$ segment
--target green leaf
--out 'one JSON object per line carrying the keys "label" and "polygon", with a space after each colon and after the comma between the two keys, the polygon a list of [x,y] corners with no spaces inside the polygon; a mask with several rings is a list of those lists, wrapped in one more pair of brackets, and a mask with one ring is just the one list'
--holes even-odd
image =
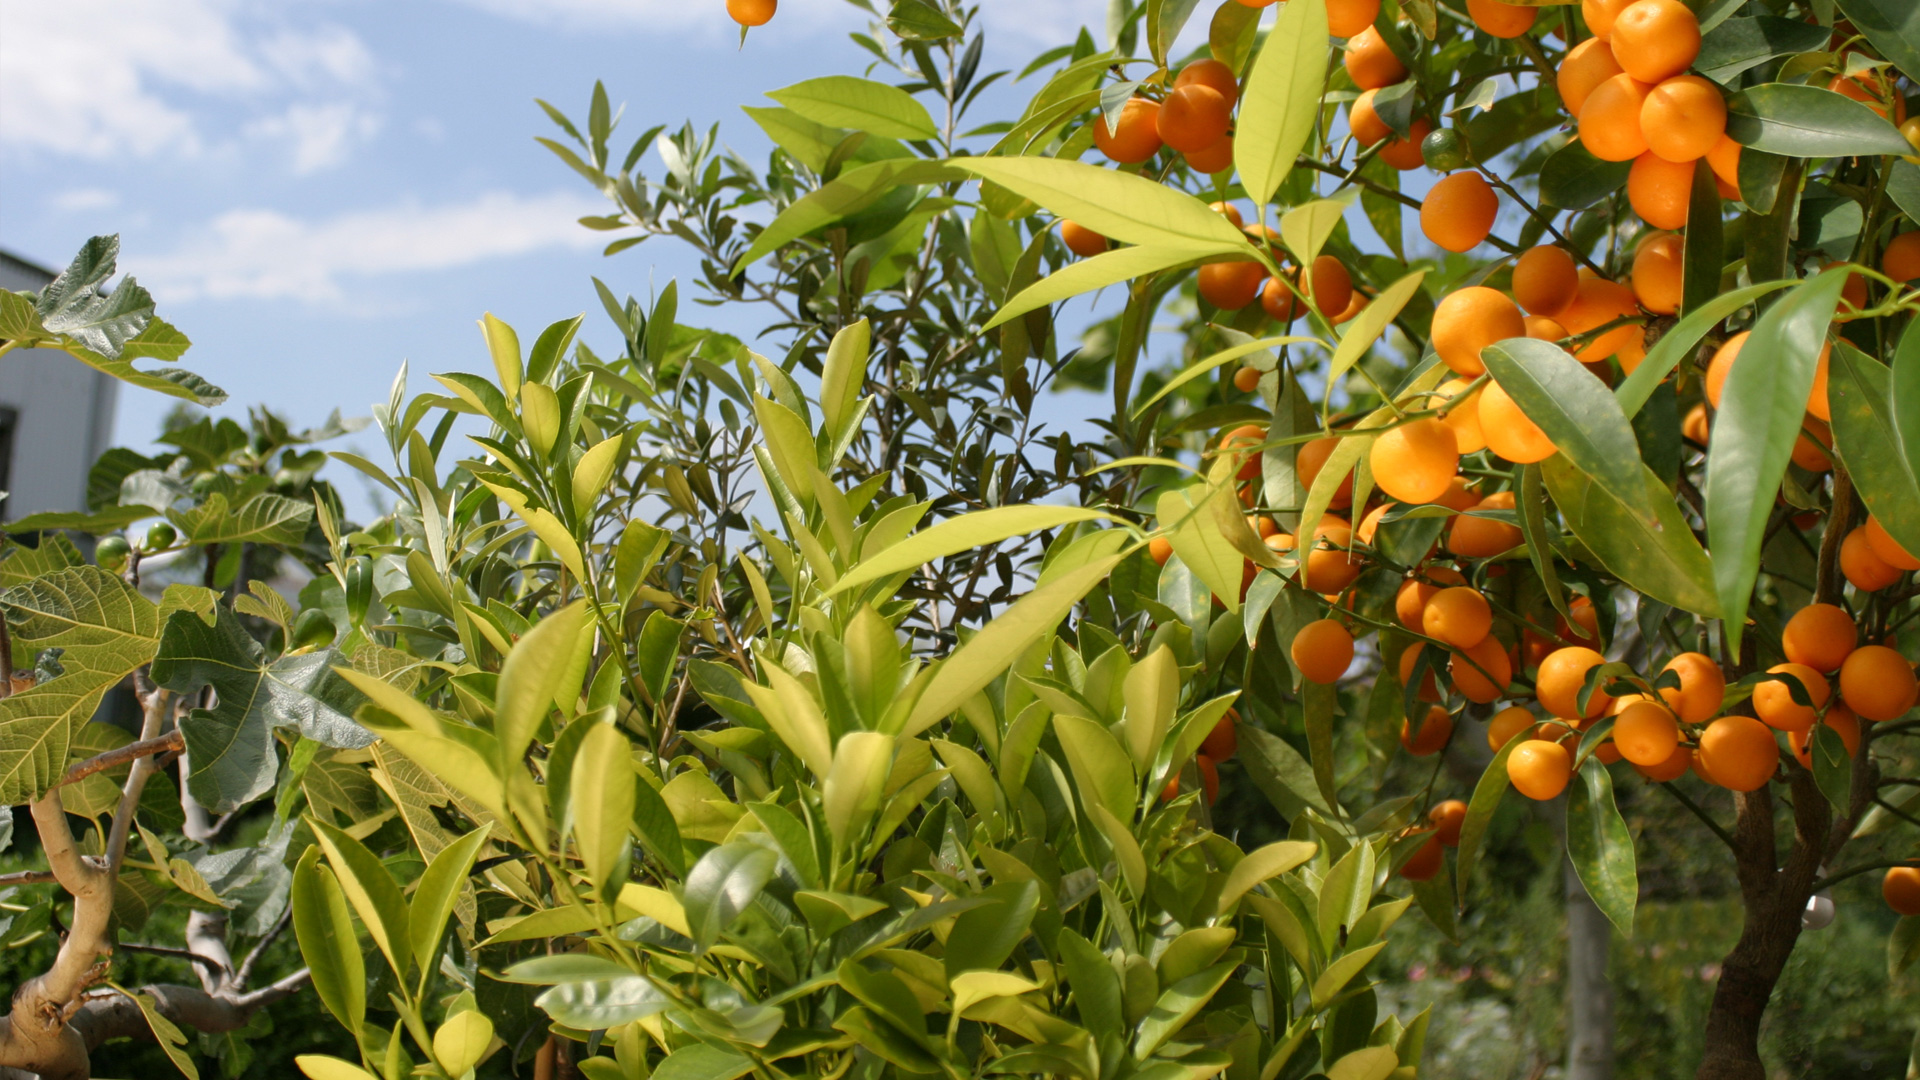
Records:
{"label": "green leaf", "polygon": [[1053,718],[1054,730],[1064,752],[1083,804],[1102,806],[1122,822],[1131,820],[1137,789],[1137,781],[1132,763],[1122,745],[1103,724],[1084,717],[1057,713]]}
{"label": "green leaf", "polygon": [[468,1009],[449,1016],[434,1033],[432,1044],[433,1056],[449,1076],[463,1076],[481,1060],[494,1040],[494,1025],[484,1014],[476,1009]]}
{"label": "green leaf", "polygon": [[1758,567],[1765,530],[1805,414],[1816,365],[1847,274],[1829,270],[1793,289],[1759,318],[1725,382],[1709,448],[1705,485],[1706,521],[1715,579],[1730,652],[1737,651]]}
{"label": "green leaf", "polygon": [[245,541],[268,544],[295,546],[303,541],[313,518],[313,504],[269,493],[257,494],[231,510],[226,497],[216,492],[209,495],[200,506],[167,512],[167,516],[189,544],[221,544]]}
{"label": "green leaf", "polygon": [[1703,159],[1695,162],[1692,178],[1687,225],[1684,232],[1682,314],[1690,314],[1707,304],[1720,294],[1725,244],[1717,180],[1710,166]]}
{"label": "green leaf", "polygon": [[305,1054],[295,1056],[295,1064],[309,1080],[379,1080],[375,1075],[348,1062],[330,1056],[314,1054]]}
{"label": "green leaf", "polygon": [[1901,451],[1912,475],[1920,479],[1920,333],[1911,324],[1903,335],[1893,358],[1889,392],[1889,422],[1894,434],[1894,443]]}
{"label": "green leaf", "polygon": [[[1253,353],[1291,344],[1324,344],[1317,338],[1306,336],[1281,336],[1246,340],[1215,353],[1187,367],[1165,383],[1157,392],[1133,409],[1132,418],[1137,419],[1155,404],[1182,386],[1209,371]],[[1384,302],[1384,296],[1355,319],[1364,318],[1371,308]]]}
{"label": "green leaf", "polygon": [[1678,323],[1664,333],[1639,366],[1615,390],[1624,414],[1630,418],[1637,414],[1658,386],[1663,383],[1683,358],[1690,354],[1704,337],[1730,315],[1768,294],[1796,284],[1793,279],[1759,283],[1716,296],[1696,310],[1690,309]]}
{"label": "green leaf", "polygon": [[1282,815],[1290,820],[1298,816],[1303,807],[1311,807],[1330,817],[1331,813],[1320,794],[1310,765],[1292,745],[1262,728],[1246,725],[1239,729],[1240,757],[1254,781]]}
{"label": "green leaf", "polygon": [[591,882],[603,898],[618,873],[623,871],[628,850],[628,836],[635,805],[635,777],[628,740],[611,721],[583,720],[577,722],[592,723],[573,761],[570,801],[574,835],[577,848]]}
{"label": "green leaf", "polygon": [[1459,844],[1456,850],[1456,883],[1458,904],[1464,905],[1473,870],[1479,859],[1493,815],[1509,785],[1507,761],[1513,749],[1531,737],[1531,728],[1518,733],[1495,754],[1476,783],[1468,802],[1468,810],[1462,824]]}
{"label": "green leaf", "polygon": [[432,857],[415,888],[408,914],[408,937],[413,955],[420,959],[423,970],[432,967],[449,919],[467,883],[467,878],[479,851],[488,838],[490,829],[484,826],[470,832]]}
{"label": "green leaf", "polygon": [[1849,805],[1851,785],[1851,757],[1839,732],[1825,723],[1817,723],[1811,733],[1811,748],[1812,770],[1816,784],[1822,793],[1838,812],[1845,813]]}
{"label": "green leaf", "polygon": [[671,1000],[646,977],[632,973],[602,977],[561,981],[537,997],[534,1002],[558,1023],[581,1030],[603,1030],[659,1013],[671,1005]]}
{"label": "green leaf", "polygon": [[1136,175],[1061,158],[1009,157],[953,158],[950,164],[1001,185],[1057,214],[1119,242],[1189,252],[1189,258],[1231,253],[1253,258],[1256,251],[1243,233],[1197,198]]}
{"label": "green leaf", "polygon": [[1692,65],[1701,75],[1731,87],[1740,74],[1773,58],[1822,50],[1832,31],[1828,27],[1775,16],[1758,16],[1728,19],[1702,36],[1699,54]]}
{"label": "green leaf", "polygon": [[39,314],[35,307],[35,297],[33,293],[8,290],[0,290],[0,339],[27,341],[39,341],[49,336],[41,324]]}
{"label": "green leaf", "polygon": [[[11,627],[16,665],[30,666],[35,653],[59,648],[63,673],[0,701],[0,803],[15,805],[35,800],[65,771],[72,732],[92,717],[105,693],[153,657],[159,638],[156,606],[117,576],[89,565],[54,570],[0,593],[0,608]],[[50,550],[45,560],[28,558],[41,553],[18,553],[1,565],[17,571],[53,565],[57,555],[72,548],[42,542]]]}
{"label": "green leaf", "polygon": [[978,895],[992,902],[961,913],[949,933],[944,956],[944,967],[949,980],[964,971],[997,969],[1011,956],[1031,925],[1040,903],[1040,888],[1036,881],[998,882]]}
{"label": "green leaf", "polygon": [[1345,211],[1352,205],[1358,189],[1349,188],[1332,198],[1315,200],[1286,211],[1281,217],[1280,230],[1283,242],[1301,266],[1310,266],[1341,222]]}
{"label": "green leaf", "polygon": [[1122,247],[1073,262],[1022,290],[1007,301],[982,329],[990,330],[1029,312],[1075,296],[1191,262],[1197,257],[1195,249],[1157,244]]}
{"label": "green leaf", "polygon": [[832,762],[821,787],[821,801],[828,826],[836,847],[851,851],[880,806],[895,751],[895,736],[879,732],[859,731],[846,734],[834,748]]}
{"label": "green leaf", "polygon": [[1583,210],[1596,205],[1626,185],[1632,161],[1609,162],[1594,157],[1577,137],[1549,156],[1541,165],[1539,182],[1540,200],[1544,205],[1570,210]]}
{"label": "green leaf", "polygon": [[110,291],[104,286],[114,273],[119,247],[118,235],[90,238],[67,268],[41,291],[36,308],[42,328],[49,333],[64,335],[89,350],[110,359],[120,358],[124,344],[143,330],[153,316],[154,299],[129,276]]}
{"label": "green leaf", "polygon": [[1312,859],[1319,849],[1315,843],[1297,841],[1278,841],[1254,850],[1233,866],[1221,888],[1217,910],[1223,916],[1253,887],[1289,871]]}
{"label": "green leaf", "polygon": [[320,863],[321,851],[316,845],[305,851],[295,869],[291,896],[293,928],[318,997],[326,1008],[348,1031],[358,1031],[365,1018],[366,977],[364,963],[348,905],[333,873]]}
{"label": "green leaf", "polygon": [[1098,1038],[1120,1037],[1125,1024],[1121,986],[1117,973],[1107,958],[1083,936],[1070,928],[1064,928],[1055,939],[1066,972],[1068,984],[1074,995],[1080,1022]]}
{"label": "green leaf", "polygon": [[1284,6],[1246,77],[1241,94],[1234,150],[1235,164],[1250,200],[1263,210],[1290,172],[1298,155],[1305,148],[1319,114],[1329,30],[1325,0],[1293,0]]}
{"label": "green leaf", "polygon": [[1179,1031],[1200,1012],[1224,984],[1238,964],[1229,960],[1178,981],[1161,993],[1146,1018],[1139,1024],[1134,1046],[1136,1057],[1145,1059]]}
{"label": "green leaf", "polygon": [[1631,938],[1639,885],[1632,837],[1616,805],[1610,775],[1597,758],[1589,757],[1579,770],[1579,782],[1571,786],[1567,802],[1566,825],[1568,856],[1590,897],[1621,933]]}
{"label": "green leaf", "polygon": [[717,941],[720,935],[757,897],[776,871],[779,860],[775,852],[759,844],[746,841],[734,841],[713,848],[700,858],[688,874],[682,901],[695,942],[703,951]]}
{"label": "green leaf", "polygon": [[[499,741],[499,768],[503,775],[523,770],[521,759],[537,731],[548,718],[559,697],[564,696],[563,681],[579,656],[591,648],[591,625],[583,599],[548,615],[518,640],[502,666],[496,694],[494,731]],[[574,703],[568,700],[563,706],[570,713]],[[579,681],[573,683],[576,696]]]}
{"label": "green leaf", "polygon": [[199,1080],[199,1075],[196,1067],[185,1049],[188,1043],[187,1035],[175,1024],[159,1012],[159,999],[150,991],[143,991],[128,995],[138,1006],[160,1047],[174,1066],[191,1080]]}
{"label": "green leaf", "polygon": [[1548,435],[1562,456],[1644,524],[1658,521],[1655,504],[1669,501],[1663,490],[1657,500],[1644,481],[1644,467],[1632,427],[1607,385],[1555,343],[1530,338],[1513,338],[1488,347],[1481,353],[1488,370],[1524,413]]}
{"label": "green leaf", "polygon": [[267,660],[265,650],[248,634],[231,611],[221,606],[211,627],[191,611],[177,611],[169,617],[151,668],[154,682],[182,694],[209,684],[217,691],[214,709],[195,709],[180,724],[186,740],[189,791],[207,810],[226,813],[271,790],[279,765],[274,729],[293,726],[305,737],[328,746],[353,749],[369,745],[375,736],[350,718],[362,697],[332,670],[342,657],[331,649]]}
{"label": "green leaf", "polygon": [[936,139],[940,133],[927,109],[904,90],[874,81],[845,75],[836,75],[806,80],[766,95],[804,117],[827,126],[865,131],[871,134],[900,139]]}
{"label": "green leaf", "polygon": [[408,933],[408,909],[399,885],[385,865],[357,839],[335,827],[309,818],[318,844],[325,852],[344,894],[377,946],[387,958],[397,976],[405,979],[411,958],[411,940]]}
{"label": "green leaf", "polygon": [[954,22],[938,9],[922,0],[895,0],[887,15],[887,25],[895,34],[906,40],[919,41],[932,41],[959,36],[963,33],[963,28]]}
{"label": "green leaf", "polygon": [[1421,286],[1428,271],[1422,268],[1403,276],[1387,287],[1352,320],[1342,334],[1328,368],[1327,385],[1332,388],[1355,365],[1364,357]]}
{"label": "green leaf", "polygon": [[1726,133],[1737,142],[1756,150],[1784,156],[1821,158],[1912,153],[1912,148],[1898,131],[1866,104],[1820,87],[1770,82],[1744,90],[1729,101]]}
{"label": "green leaf", "polygon": [[1056,505],[1018,505],[977,511],[948,519],[867,556],[838,580],[826,595],[833,596],[857,586],[905,572],[954,554],[988,547],[1010,538],[1085,521],[1116,519],[1098,510]]}
{"label": "green leaf", "polygon": [[912,737],[951,714],[1010,667],[1032,645],[1055,628],[1070,610],[1119,563],[1120,555],[1099,559],[1037,588],[1004,610],[945,660],[932,673],[900,735]]}
{"label": "green leaf", "polygon": [[816,230],[865,211],[900,187],[965,180],[968,175],[947,162],[900,158],[880,161],[845,171],[840,176],[787,207],[767,226],[733,265],[737,274],[759,259]]}
{"label": "green leaf", "polygon": [[1920,81],[1920,10],[1904,0],[1840,0],[1839,7],[1881,55],[1893,63],[1911,79]]}
{"label": "green leaf", "polygon": [[1181,562],[1234,614],[1240,610],[1240,593],[1245,557],[1220,530],[1216,523],[1215,509],[1231,502],[1234,513],[1240,510],[1233,486],[1215,487],[1203,483],[1160,492],[1155,509],[1159,527],[1169,531],[1168,538]]}
{"label": "green leaf", "polygon": [[178,368],[151,370],[137,369],[127,358],[112,358],[74,344],[65,348],[68,353],[89,366],[131,385],[187,401],[210,409],[227,402],[227,393],[192,372]]}
{"label": "green leaf", "polygon": [[[1835,447],[1867,507],[1893,539],[1908,551],[1920,550],[1920,485],[1901,450],[1894,412],[1899,403],[1892,399],[1893,385],[1899,375],[1844,342],[1836,345],[1830,361],[1829,394]],[[1903,336],[1895,365],[1914,363],[1920,350],[1920,335],[1909,329]]]}
{"label": "green leaf", "polygon": [[1713,618],[1722,611],[1713,586],[1716,563],[1700,545],[1678,507],[1670,498],[1659,502],[1664,487],[1652,470],[1642,465],[1642,477],[1658,517],[1652,524],[1613,498],[1558,454],[1540,463],[1541,478],[1567,526],[1600,564],[1637,590],[1664,603]]}
{"label": "green leaf", "polygon": [[831,340],[823,363],[819,396],[822,409],[823,429],[832,443],[838,443],[857,418],[857,408],[866,379],[870,356],[871,330],[869,321],[864,318],[839,330]]}
{"label": "green leaf", "polygon": [[694,1044],[676,1050],[655,1066],[652,1075],[655,1080],[733,1080],[752,1071],[754,1066],[753,1060],[737,1052],[702,1044]]}
{"label": "green leaf", "polygon": [[1890,979],[1899,977],[1905,970],[1920,961],[1920,915],[1902,917],[1897,922],[1888,939],[1888,970]]}

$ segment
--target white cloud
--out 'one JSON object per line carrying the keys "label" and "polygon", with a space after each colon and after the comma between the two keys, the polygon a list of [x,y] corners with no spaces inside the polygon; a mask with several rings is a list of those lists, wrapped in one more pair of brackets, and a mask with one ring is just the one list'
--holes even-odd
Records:
{"label": "white cloud", "polygon": [[68,213],[110,209],[119,205],[121,197],[115,192],[100,188],[77,188],[60,191],[48,199],[49,205],[55,210]]}
{"label": "white cloud", "polygon": [[324,305],[340,301],[350,284],[398,274],[450,269],[551,248],[591,249],[606,238],[577,224],[577,217],[605,212],[605,202],[583,193],[557,192],[535,197],[495,191],[453,206],[406,204],[307,222],[273,210],[238,210],[219,215],[198,236],[171,254],[150,258],[123,257],[127,269],[170,300],[251,298],[288,299]]}
{"label": "white cloud", "polygon": [[247,127],[247,134],[288,140],[292,147],[292,171],[300,176],[340,165],[347,157],[354,143],[370,138],[379,129],[381,121],[377,115],[350,103],[337,102],[323,105],[293,104],[281,115],[257,121]]}
{"label": "white cloud", "polygon": [[[169,154],[191,157],[234,138],[252,124],[246,112],[256,109],[288,116],[311,95],[368,97],[375,82],[373,55],[349,30],[330,24],[291,20],[291,5],[251,0],[0,0],[0,25],[5,25],[5,46],[0,48],[0,100],[6,102],[0,144],[88,159]],[[315,153],[311,128],[289,124],[285,132],[295,166],[338,160],[344,140],[328,153]],[[214,115],[237,107],[240,117]]]}

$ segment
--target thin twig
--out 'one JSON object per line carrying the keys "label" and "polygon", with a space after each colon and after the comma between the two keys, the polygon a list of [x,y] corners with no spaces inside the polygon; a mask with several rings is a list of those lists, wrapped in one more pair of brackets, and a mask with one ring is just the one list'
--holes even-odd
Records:
{"label": "thin twig", "polygon": [[72,766],[54,786],[60,786],[75,783],[95,774],[113,769],[143,757],[180,750],[184,745],[184,736],[177,730],[150,740],[144,739],[95,756]]}
{"label": "thin twig", "polygon": [[1814,889],[1815,893],[1829,889],[1840,882],[1856,876],[1878,870],[1900,867],[1920,867],[1920,860],[1912,859],[1904,859],[1863,864],[1828,876],[1815,882]]}
{"label": "thin twig", "polygon": [[121,942],[114,947],[118,950],[124,950],[191,961],[218,969],[218,962],[212,958],[200,955],[185,949],[174,947],[136,943]]}
{"label": "thin twig", "polygon": [[1733,851],[1737,854],[1738,850],[1732,836],[1687,795],[1671,783],[1672,782],[1654,784],[1657,789],[1667,792],[1698,818],[1720,839]]}
{"label": "thin twig", "polygon": [[282,910],[281,915],[243,960],[234,975],[233,984],[236,990],[244,990],[256,965],[266,950],[285,930],[290,925],[291,911],[290,906]]}

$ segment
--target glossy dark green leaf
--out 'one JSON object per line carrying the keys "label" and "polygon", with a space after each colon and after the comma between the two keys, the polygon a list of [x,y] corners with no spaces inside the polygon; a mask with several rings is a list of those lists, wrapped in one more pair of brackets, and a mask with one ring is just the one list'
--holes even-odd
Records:
{"label": "glossy dark green leaf", "polygon": [[1557,344],[1530,338],[1515,338],[1487,347],[1481,354],[1489,372],[1527,416],[1550,437],[1560,454],[1640,521],[1650,524],[1658,520],[1654,493],[1646,486],[1637,440],[1617,398],[1601,380]]}
{"label": "glossy dark green leaf", "polygon": [[1683,287],[1682,314],[1691,314],[1720,294],[1724,239],[1717,179],[1705,160],[1695,161],[1683,253]]}
{"label": "glossy dark green leaf", "polygon": [[703,949],[717,941],[720,935],[754,900],[772,877],[778,865],[778,856],[766,847],[747,841],[735,841],[710,849],[689,872],[682,901],[694,940]]}
{"label": "glossy dark green leaf", "polygon": [[733,1080],[754,1070],[754,1061],[743,1054],[701,1043],[695,1043],[676,1050],[654,1067],[652,1074],[653,1080]]}
{"label": "glossy dark green leaf", "polygon": [[1881,55],[1896,65],[1909,79],[1920,80],[1920,7],[1907,0],[1840,0],[1839,8]]}
{"label": "glossy dark green leaf", "polygon": [[1731,87],[1738,75],[1774,57],[1816,51],[1824,47],[1832,31],[1828,27],[1775,16],[1729,18],[1703,36],[1699,53],[1692,66],[1698,73]]}
{"label": "glossy dark green leaf", "polygon": [[1548,532],[1545,495],[1540,466],[1536,463],[1518,466],[1516,490],[1516,505],[1530,559],[1553,606],[1564,618],[1572,618],[1555,566],[1553,535]]}
{"label": "glossy dark green leaf", "polygon": [[1830,270],[1794,288],[1759,318],[1725,382],[1710,442],[1705,486],[1707,528],[1716,588],[1731,650],[1737,650],[1758,569],[1765,529],[1802,424],[1819,357],[1847,275]]}
{"label": "glossy dark green leaf", "polygon": [[1622,934],[1631,938],[1638,893],[1637,864],[1632,837],[1615,803],[1611,777],[1597,758],[1589,758],[1581,767],[1575,782],[1569,786],[1566,823],[1568,856],[1592,900]]}
{"label": "glossy dark green leaf", "polygon": [[1920,222],[1920,166],[1901,158],[1892,162],[1887,185],[1887,194],[1894,204],[1910,218]]}
{"label": "glossy dark green leaf", "polygon": [[1912,476],[1920,479],[1920,331],[1911,322],[1902,337],[1893,359],[1889,389],[1890,421],[1896,443]]}
{"label": "glossy dark green leaf", "polygon": [[1030,927],[1039,904],[1039,890],[1036,881],[995,883],[982,893],[982,897],[996,902],[963,913],[956,921],[949,935],[944,963],[949,978],[964,971],[997,969],[1008,958]]}
{"label": "glossy dark green leaf", "polygon": [[1741,154],[1736,174],[1736,185],[1740,192],[1742,202],[1756,214],[1765,215],[1771,213],[1779,196],[1788,158],[1779,154],[1768,153],[1748,146]]}
{"label": "glossy dark green leaf", "polygon": [[1819,723],[1812,729],[1810,754],[1814,779],[1821,792],[1838,812],[1845,813],[1850,801],[1852,766],[1851,757],[1839,732],[1825,723]]}
{"label": "glossy dark green leaf", "polygon": [[1912,148],[1890,123],[1863,103],[1820,87],[1768,82],[1736,94],[1729,102],[1727,134],[1745,147],[1773,154],[1797,157],[1837,157],[1911,153]]}
{"label": "glossy dark green leaf", "polygon": [[1506,765],[1512,750],[1532,736],[1529,728],[1518,733],[1498,751],[1483,771],[1468,801],[1468,810],[1462,824],[1459,844],[1456,850],[1456,899],[1459,904],[1464,904],[1473,871],[1478,862],[1493,815],[1510,783]]}
{"label": "glossy dark green leaf", "polygon": [[1283,816],[1291,820],[1307,807],[1313,807],[1324,814],[1330,812],[1318,790],[1311,766],[1292,745],[1262,728],[1245,724],[1239,729],[1240,745],[1239,758],[1260,790]]}
{"label": "glossy dark green leaf", "polygon": [[[1901,450],[1891,394],[1893,375],[1888,368],[1843,342],[1836,346],[1830,362],[1829,392],[1835,447],[1866,507],[1897,542],[1911,552],[1920,549],[1920,485]],[[1920,347],[1911,328],[1901,343],[1902,354]]]}
{"label": "glossy dark green leaf", "polygon": [[895,1027],[885,1022],[868,1007],[856,1006],[843,1012],[834,1022],[834,1027],[848,1035],[862,1048],[910,1075],[937,1073],[938,1061],[929,1050],[913,1041]]}
{"label": "glossy dark green leaf", "polygon": [[1108,958],[1076,931],[1066,928],[1057,936],[1056,942],[1077,1007],[1080,1023],[1098,1038],[1123,1037],[1125,1024],[1120,981]]}
{"label": "glossy dark green leaf", "polygon": [[[1655,504],[1659,519],[1648,526],[1557,455],[1542,463],[1543,480],[1568,527],[1599,563],[1634,588],[1664,603],[1710,617],[1717,617],[1720,609],[1713,587],[1713,565],[1671,497]],[[1652,499],[1664,490],[1656,476],[1643,466],[1643,475]]]}
{"label": "glossy dark green leaf", "polygon": [[1608,162],[1594,157],[1578,139],[1572,139],[1564,146],[1547,157],[1541,166],[1539,181],[1540,200],[1544,205],[1572,210],[1582,210],[1596,205],[1626,185],[1632,161]]}

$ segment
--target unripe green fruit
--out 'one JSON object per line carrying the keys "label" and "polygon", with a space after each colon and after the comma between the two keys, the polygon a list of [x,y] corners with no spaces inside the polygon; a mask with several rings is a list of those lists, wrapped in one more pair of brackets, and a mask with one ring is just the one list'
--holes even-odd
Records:
{"label": "unripe green fruit", "polygon": [[119,573],[127,566],[131,552],[131,546],[123,536],[113,535],[98,540],[95,551],[95,561],[100,568],[112,573]]}
{"label": "unripe green fruit", "polygon": [[1444,172],[1459,170],[1467,165],[1465,143],[1457,129],[1449,128],[1438,128],[1428,134],[1422,142],[1421,148],[1423,159],[1430,168]]}
{"label": "unripe green fruit", "polygon": [[294,622],[292,633],[293,647],[298,649],[321,648],[331,644],[335,638],[337,629],[333,621],[323,610],[309,609],[300,614]]}
{"label": "unripe green fruit", "polygon": [[171,524],[163,521],[152,524],[147,530],[142,546],[148,553],[164,551],[172,548],[179,538],[177,532]]}

